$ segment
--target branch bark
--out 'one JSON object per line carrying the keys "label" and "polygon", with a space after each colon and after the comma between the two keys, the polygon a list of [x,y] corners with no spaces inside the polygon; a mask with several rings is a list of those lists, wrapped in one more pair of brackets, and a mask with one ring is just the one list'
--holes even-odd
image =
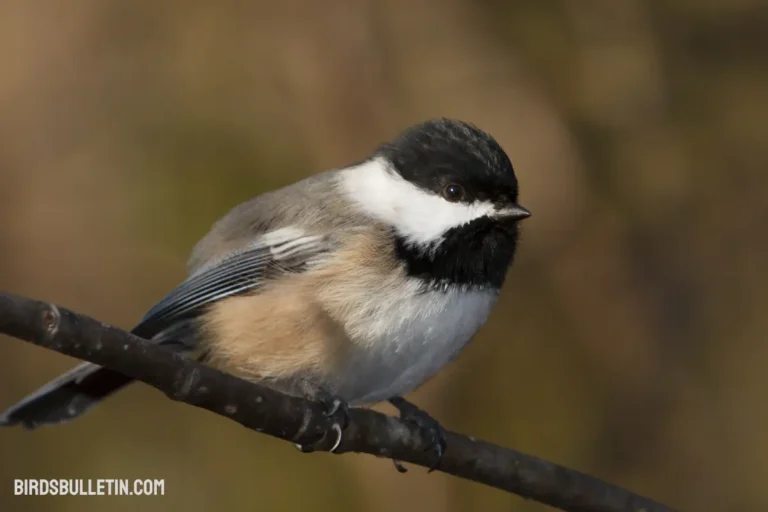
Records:
{"label": "branch bark", "polygon": [[[325,435],[331,424],[317,404],[249,382],[187,359],[117,328],[51,304],[8,294],[0,294],[0,332],[58,352],[105,366],[153,386],[174,400],[181,401],[229,418],[252,430],[295,443],[310,444],[320,440],[319,448],[328,450],[335,439],[335,434]],[[590,476],[520,452],[456,433],[446,432],[447,450],[438,470],[453,475],[501,489],[570,512],[671,512],[670,508]],[[396,418],[367,409],[353,408],[337,453],[356,452],[391,458],[426,467],[432,462],[428,448],[429,439],[417,428]]]}

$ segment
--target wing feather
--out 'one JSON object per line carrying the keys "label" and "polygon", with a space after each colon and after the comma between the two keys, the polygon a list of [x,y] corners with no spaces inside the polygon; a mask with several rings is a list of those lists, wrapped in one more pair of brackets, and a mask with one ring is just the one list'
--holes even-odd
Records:
{"label": "wing feather", "polygon": [[304,271],[309,263],[315,261],[330,250],[332,245],[330,236],[322,235],[305,236],[298,230],[296,236],[290,239],[280,238],[276,240],[267,233],[247,249],[232,254],[192,275],[149,310],[132,332],[137,335],[147,338],[151,337],[180,321],[198,316],[206,306],[225,298],[257,290],[265,281],[277,278],[281,275]]}

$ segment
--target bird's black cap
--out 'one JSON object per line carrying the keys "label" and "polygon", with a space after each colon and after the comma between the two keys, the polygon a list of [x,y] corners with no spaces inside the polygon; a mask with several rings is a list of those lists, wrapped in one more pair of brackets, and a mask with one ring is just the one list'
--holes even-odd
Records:
{"label": "bird's black cap", "polygon": [[420,187],[438,193],[447,183],[459,183],[467,193],[463,201],[470,202],[477,200],[503,205],[515,205],[518,194],[518,184],[512,164],[506,153],[492,136],[470,123],[451,119],[441,118],[426,121],[408,128],[391,141],[378,148],[377,154],[385,157],[402,177]]}

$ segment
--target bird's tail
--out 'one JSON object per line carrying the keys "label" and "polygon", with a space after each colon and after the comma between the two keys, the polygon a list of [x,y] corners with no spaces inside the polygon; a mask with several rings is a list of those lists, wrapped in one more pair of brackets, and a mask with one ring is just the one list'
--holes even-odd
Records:
{"label": "bird's tail", "polygon": [[43,425],[61,423],[75,418],[103,399],[132,382],[132,378],[91,363],[84,363],[45,385],[4,412],[0,416],[0,426],[11,426],[19,424],[30,429]]}
{"label": "bird's tail", "polygon": [[[76,418],[101,401],[132,382],[133,378],[92,363],[84,363],[48,383],[13,406],[0,414],[0,427],[18,425],[31,429],[44,425],[62,423]],[[169,349],[195,357],[194,347],[196,331],[194,321],[182,321],[165,328],[153,336],[152,330],[142,323],[131,331],[135,335],[148,339]]]}

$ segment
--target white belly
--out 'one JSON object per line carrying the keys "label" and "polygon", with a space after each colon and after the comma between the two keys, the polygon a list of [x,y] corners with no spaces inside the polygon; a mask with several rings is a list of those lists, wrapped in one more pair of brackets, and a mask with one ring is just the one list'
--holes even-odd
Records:
{"label": "white belly", "polygon": [[412,391],[458,355],[485,321],[497,297],[496,291],[440,291],[420,292],[418,284],[415,280],[413,286],[403,287],[400,294],[387,294],[387,300],[376,300],[369,303],[376,305],[356,317],[347,328],[356,345],[349,362],[335,378],[337,394],[351,403],[372,403]]}

